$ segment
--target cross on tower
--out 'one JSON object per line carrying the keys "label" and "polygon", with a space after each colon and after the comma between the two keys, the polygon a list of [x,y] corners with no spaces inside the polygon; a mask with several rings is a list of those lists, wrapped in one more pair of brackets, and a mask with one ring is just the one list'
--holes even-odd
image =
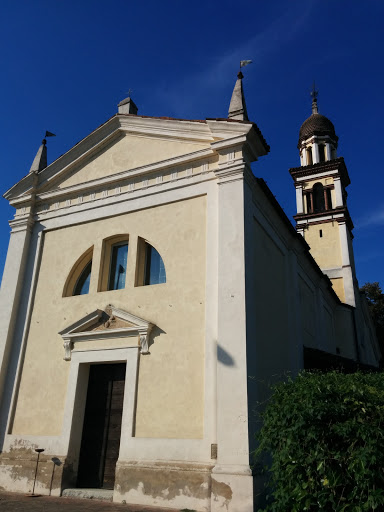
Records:
{"label": "cross on tower", "polygon": [[316,90],[315,82],[314,80],[312,90],[310,94],[313,99],[313,100],[317,100],[318,92],[318,90]]}

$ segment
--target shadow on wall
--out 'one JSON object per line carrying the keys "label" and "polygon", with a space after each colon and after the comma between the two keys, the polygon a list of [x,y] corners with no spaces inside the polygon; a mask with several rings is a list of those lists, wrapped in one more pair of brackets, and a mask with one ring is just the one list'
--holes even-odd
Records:
{"label": "shadow on wall", "polygon": [[231,355],[226,351],[219,345],[217,347],[217,355],[218,361],[227,366],[235,366],[235,362]]}
{"label": "shadow on wall", "polygon": [[155,339],[161,336],[161,334],[166,334],[166,332],[157,326],[154,326],[153,329],[152,329],[148,339],[148,345],[149,349],[155,342]]}

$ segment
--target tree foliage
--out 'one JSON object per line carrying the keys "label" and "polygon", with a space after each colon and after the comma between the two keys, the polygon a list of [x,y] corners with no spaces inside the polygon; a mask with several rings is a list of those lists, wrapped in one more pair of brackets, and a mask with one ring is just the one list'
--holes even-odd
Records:
{"label": "tree foliage", "polygon": [[380,326],[384,329],[384,295],[380,286],[378,282],[374,282],[372,283],[365,283],[360,289],[365,295],[368,302],[368,306],[373,320],[376,326]]}
{"label": "tree foliage", "polygon": [[384,358],[384,294],[378,282],[374,282],[372,283],[365,283],[360,289],[361,292],[363,292],[367,300],[368,306],[376,331],[377,337],[382,355]]}
{"label": "tree foliage", "polygon": [[361,373],[349,374],[330,372],[326,374],[302,372],[297,378],[275,386],[269,403],[262,415],[263,426],[258,436],[259,447],[255,454],[262,459],[267,453],[272,457],[266,468],[269,478],[268,484],[270,491],[269,504],[265,510],[277,512],[326,511],[347,512],[384,511],[384,376],[379,373],[365,374]]}

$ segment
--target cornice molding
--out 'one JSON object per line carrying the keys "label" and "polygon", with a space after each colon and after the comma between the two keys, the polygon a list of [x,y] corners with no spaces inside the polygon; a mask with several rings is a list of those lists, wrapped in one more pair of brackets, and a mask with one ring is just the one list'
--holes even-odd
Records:
{"label": "cornice molding", "polygon": [[52,190],[45,192],[37,193],[37,200],[42,201],[58,198],[69,195],[87,191],[88,192],[105,187],[111,186],[117,182],[121,183],[128,180],[136,179],[141,176],[152,174],[172,168],[201,160],[205,158],[211,157],[216,153],[210,148],[206,149],[154,163],[132,169],[94,180],[64,188]]}
{"label": "cornice molding", "polygon": [[249,173],[248,167],[244,161],[238,162],[239,161],[232,163],[228,163],[225,167],[221,167],[213,171],[215,175],[218,179],[218,184],[221,185],[230,183],[234,181],[243,180],[247,178],[247,173]]}
{"label": "cornice molding", "polygon": [[[56,181],[82,162],[101,150],[106,145],[118,138],[128,133],[139,136],[147,137],[170,138],[182,141],[201,142],[209,144],[219,138],[232,138],[249,132],[252,128],[252,124],[231,122],[227,120],[197,121],[147,117],[120,114],[116,114],[88,135],[44,169],[37,174],[39,181],[39,189],[43,192],[45,188],[53,186]],[[5,193],[5,197],[10,200],[24,193],[31,188],[31,173],[23,178],[15,185]]]}
{"label": "cornice molding", "polygon": [[347,207],[342,207],[315,213],[302,213],[298,214],[293,217],[297,223],[297,228],[303,228],[308,225],[321,224],[321,223],[336,222],[340,223],[345,222],[350,230],[351,232],[353,230],[354,226]]}
{"label": "cornice molding", "polygon": [[336,171],[340,176],[344,187],[346,187],[350,184],[350,180],[343,156],[335,159],[315,164],[297,167],[289,169],[289,172],[295,182],[300,178],[312,176],[315,178],[320,175],[322,177],[326,176],[326,173],[331,174],[335,174]]}
{"label": "cornice molding", "polygon": [[11,234],[23,231],[28,231],[32,232],[32,231],[34,224],[34,220],[31,214],[32,213],[30,213],[26,215],[9,221],[9,224],[11,228]]}

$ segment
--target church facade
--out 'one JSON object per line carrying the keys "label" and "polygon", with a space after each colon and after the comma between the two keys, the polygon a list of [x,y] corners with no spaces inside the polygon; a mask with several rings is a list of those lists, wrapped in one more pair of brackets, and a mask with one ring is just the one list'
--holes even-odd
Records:
{"label": "church facade", "polygon": [[[262,179],[254,177],[250,164],[268,153],[269,147],[256,124],[249,122],[239,73],[226,119],[187,120],[141,116],[130,97],[119,104],[118,113],[50,165],[46,161],[46,144],[44,140],[28,174],[4,195],[15,209],[1,291],[0,326],[0,369],[1,423],[0,486],[9,491],[30,492],[35,481],[35,492],[59,496],[68,489],[109,488],[113,501],[203,511],[252,512],[258,489],[250,466],[255,426],[253,405],[267,396],[266,382],[288,371],[295,373],[306,366],[307,352],[329,354],[372,366],[379,365],[380,353],[366,306],[359,295],[353,259],[352,226],[346,203],[347,171],[343,159],[336,156],[337,140],[332,123],[318,113],[315,97],[312,116],[302,126],[299,143],[302,167],[290,170],[296,188],[297,206],[297,233]],[[36,449],[43,449],[36,467]]]}

